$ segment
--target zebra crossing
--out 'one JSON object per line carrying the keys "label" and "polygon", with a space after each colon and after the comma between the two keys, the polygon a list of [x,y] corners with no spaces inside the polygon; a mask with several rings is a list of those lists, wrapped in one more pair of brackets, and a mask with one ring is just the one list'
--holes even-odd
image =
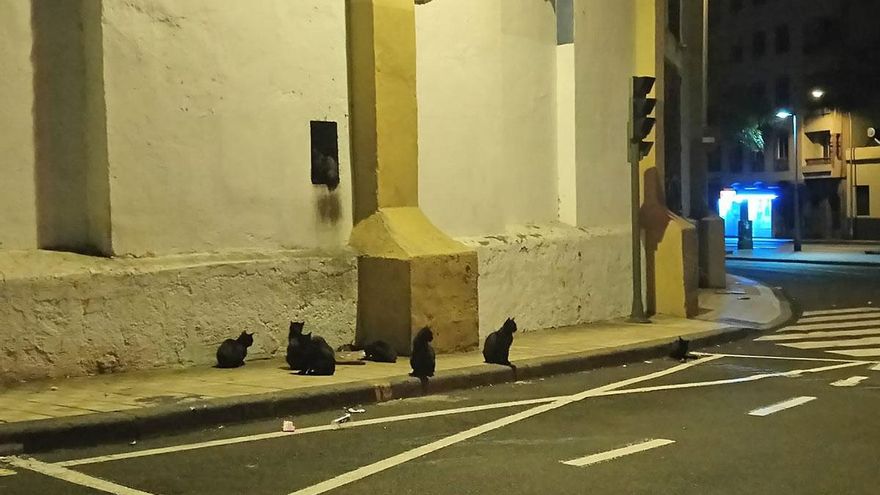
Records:
{"label": "zebra crossing", "polygon": [[880,308],[870,307],[810,311],[805,312],[796,324],[781,329],[774,334],[757,338],[756,341],[771,342],[784,347],[803,350],[817,350],[837,355],[861,358],[880,358]]}

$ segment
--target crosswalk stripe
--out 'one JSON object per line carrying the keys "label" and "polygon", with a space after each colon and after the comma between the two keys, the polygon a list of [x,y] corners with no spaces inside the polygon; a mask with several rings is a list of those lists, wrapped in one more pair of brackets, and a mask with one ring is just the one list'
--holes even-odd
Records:
{"label": "crosswalk stripe", "polygon": [[847,308],[828,310],[822,310],[806,311],[802,313],[802,316],[807,317],[831,315],[845,314],[849,314],[862,312],[867,313],[876,312],[880,312],[880,308],[872,307],[861,307],[859,308]]}
{"label": "crosswalk stripe", "polygon": [[836,381],[831,383],[831,386],[840,387],[852,387],[856,386],[861,382],[868,379],[870,377],[860,376],[854,376],[849,378]]}
{"label": "crosswalk stripe", "polygon": [[800,349],[823,349],[849,347],[854,347],[872,345],[880,345],[880,337],[872,337],[870,338],[853,339],[832,341],[814,341],[779,344],[788,347]]}
{"label": "crosswalk stripe", "polygon": [[856,320],[877,318],[880,314],[880,312],[859,312],[861,313],[834,315],[822,316],[804,317],[798,320],[798,323],[809,323],[832,322],[849,321]]}
{"label": "crosswalk stripe", "polygon": [[875,357],[880,356],[880,348],[869,348],[865,349],[861,349],[839,350],[827,351],[836,354],[849,356],[856,357]]}
{"label": "crosswalk stripe", "polygon": [[784,332],[796,331],[815,330],[841,329],[852,328],[857,328],[871,326],[876,326],[880,325],[880,319],[871,319],[869,320],[857,321],[853,322],[829,323],[800,324],[787,327],[782,330]]}
{"label": "crosswalk stripe", "polygon": [[880,327],[871,329],[857,330],[827,331],[823,331],[800,333],[784,333],[765,336],[755,339],[757,341],[787,341],[813,339],[839,337],[867,336],[876,335],[880,336]]}
{"label": "crosswalk stripe", "polygon": [[748,413],[749,415],[762,417],[770,415],[780,411],[803,405],[816,399],[816,397],[803,396],[805,397],[797,397],[765,407],[753,410]]}

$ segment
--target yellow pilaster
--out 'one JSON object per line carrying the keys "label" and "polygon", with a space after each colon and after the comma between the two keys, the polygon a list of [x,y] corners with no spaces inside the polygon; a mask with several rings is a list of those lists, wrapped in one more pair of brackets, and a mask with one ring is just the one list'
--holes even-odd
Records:
{"label": "yellow pilaster", "polygon": [[647,310],[653,313],[661,313],[684,317],[694,316],[698,309],[698,241],[696,228],[687,221],[668,210],[665,201],[664,178],[664,75],[664,45],[666,41],[665,16],[666,0],[633,0],[635,8],[635,75],[657,77],[654,94],[658,102],[656,111],[657,123],[652,139],[655,143],[653,150],[640,165],[642,180],[642,209],[641,216],[645,239]]}
{"label": "yellow pilaster", "polygon": [[360,251],[357,341],[386,340],[401,353],[409,353],[412,333],[427,324],[434,330],[434,348],[441,352],[474,348],[478,344],[477,253],[449,237],[434,226],[418,207],[418,127],[417,123],[415,14],[413,0],[347,0],[354,206],[355,225],[350,244]]}

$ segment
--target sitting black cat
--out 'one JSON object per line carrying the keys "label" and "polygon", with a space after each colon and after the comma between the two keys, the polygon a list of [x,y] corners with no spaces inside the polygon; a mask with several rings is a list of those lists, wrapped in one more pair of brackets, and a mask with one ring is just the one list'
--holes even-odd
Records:
{"label": "sitting black cat", "polygon": [[670,357],[679,361],[684,362],[690,359],[695,359],[698,357],[689,353],[689,341],[679,337],[677,341],[673,345],[673,350]]}
{"label": "sitting black cat", "polygon": [[397,353],[391,345],[379,339],[364,346],[365,360],[386,363],[395,363],[397,359]]}
{"label": "sitting black cat", "polygon": [[513,335],[517,330],[517,326],[515,322],[512,318],[508,318],[504,323],[500,329],[489,334],[484,343],[483,354],[486,363],[497,364],[509,366],[513,366],[509,360],[509,354],[510,348],[513,342]]}
{"label": "sitting black cat", "polygon": [[304,348],[304,357],[300,371],[300,375],[318,375],[329,376],[335,373],[336,360],[334,351],[329,345],[326,340],[319,336],[306,336],[308,341],[303,340]]}
{"label": "sitting black cat", "polygon": [[219,347],[216,354],[217,364],[217,368],[236,368],[243,365],[247,354],[247,350],[253,343],[253,335],[243,331],[237,339],[226,339]]}
{"label": "sitting black cat", "polygon": [[311,339],[311,334],[303,334],[304,322],[290,322],[286,360],[291,370],[301,370],[303,369],[306,352],[306,348]]}
{"label": "sitting black cat", "polygon": [[435,353],[430,343],[433,339],[433,334],[429,327],[424,327],[418,332],[413,341],[410,362],[412,369],[411,376],[422,378],[432,377],[434,375],[436,363]]}

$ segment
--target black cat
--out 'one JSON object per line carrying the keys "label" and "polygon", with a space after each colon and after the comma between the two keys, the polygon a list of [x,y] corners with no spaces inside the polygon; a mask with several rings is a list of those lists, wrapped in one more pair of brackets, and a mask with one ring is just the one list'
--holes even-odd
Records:
{"label": "black cat", "polygon": [[489,334],[484,342],[483,355],[486,363],[497,364],[509,366],[513,366],[509,360],[509,354],[510,348],[513,342],[513,335],[517,330],[517,326],[513,318],[508,318],[504,323],[500,329]]}
{"label": "black cat", "polygon": [[429,327],[424,327],[418,332],[413,341],[410,362],[412,369],[411,376],[422,378],[432,377],[434,375],[436,363],[435,357],[435,353],[430,343],[433,339],[433,334]]}
{"label": "black cat", "polygon": [[217,368],[236,368],[243,365],[247,354],[247,350],[253,343],[253,335],[243,331],[237,339],[226,339],[219,347],[216,354],[217,364]]}
{"label": "black cat", "polygon": [[364,346],[365,360],[386,363],[395,363],[397,359],[397,353],[391,345],[384,341],[380,340],[377,340]]}
{"label": "black cat", "polygon": [[671,354],[672,358],[682,362],[688,361],[686,360],[690,359],[694,359],[697,357],[689,353],[689,341],[682,339],[680,336],[677,341],[673,344],[674,348]]}
{"label": "black cat", "polygon": [[311,341],[311,333],[307,334],[303,334],[304,322],[290,322],[286,360],[291,370],[296,370],[298,371],[303,369],[307,346]]}
{"label": "black cat", "polygon": [[326,340],[319,336],[310,336],[309,341],[305,342],[304,355],[304,359],[299,374],[304,375],[320,375],[329,376],[335,373],[336,364],[335,353]]}

